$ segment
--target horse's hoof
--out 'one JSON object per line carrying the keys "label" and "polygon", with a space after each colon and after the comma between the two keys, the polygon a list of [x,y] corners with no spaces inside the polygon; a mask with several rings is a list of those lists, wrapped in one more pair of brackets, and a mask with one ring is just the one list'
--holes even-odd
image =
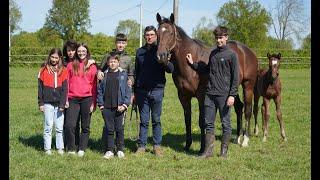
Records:
{"label": "horse's hoof", "polygon": [[262,142],[266,142],[267,140],[266,136],[264,136]]}
{"label": "horse's hoof", "polygon": [[241,145],[241,136],[238,136],[235,140],[237,142],[234,142],[240,145]]}
{"label": "horse's hoof", "polygon": [[244,139],[242,145],[242,147],[247,147],[248,146],[249,138],[248,136],[244,135]]}

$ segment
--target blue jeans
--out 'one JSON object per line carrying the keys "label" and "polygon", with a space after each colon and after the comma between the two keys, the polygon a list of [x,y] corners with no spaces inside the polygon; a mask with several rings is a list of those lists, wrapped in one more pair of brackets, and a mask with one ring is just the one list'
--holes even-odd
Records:
{"label": "blue jeans", "polygon": [[164,94],[164,89],[151,90],[147,91],[148,90],[137,89],[136,96],[136,101],[139,109],[140,119],[140,130],[138,142],[138,146],[141,147],[145,147],[147,143],[148,129],[150,114],[151,112],[152,124],[153,138],[153,142],[155,146],[160,145],[162,141],[162,134],[160,118],[162,109],[162,102]]}
{"label": "blue jeans", "polygon": [[55,123],[56,137],[56,148],[59,149],[64,149],[63,132],[64,119],[64,115],[63,111],[59,111],[59,107],[56,107],[50,104],[44,104],[44,136],[43,134],[44,142],[44,149],[47,150],[51,150],[52,134],[53,123],[54,125]]}

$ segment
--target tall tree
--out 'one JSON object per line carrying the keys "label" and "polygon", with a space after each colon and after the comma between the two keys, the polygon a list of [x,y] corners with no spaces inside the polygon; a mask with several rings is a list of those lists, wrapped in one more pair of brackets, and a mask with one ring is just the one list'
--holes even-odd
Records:
{"label": "tall tree", "polygon": [[15,2],[14,0],[9,0],[9,19],[10,33],[16,32],[15,31],[20,29],[19,24],[21,20],[22,16],[22,15],[18,6]]}
{"label": "tall tree", "polygon": [[276,7],[271,11],[272,17],[272,25],[277,38],[277,39],[284,40],[288,38],[294,34],[297,39],[301,39],[300,34],[301,36],[301,33],[305,32],[306,28],[305,28],[307,20],[303,13],[303,1],[301,0],[279,0],[281,1],[277,1]]}
{"label": "tall tree", "polygon": [[127,35],[128,39],[139,39],[139,33],[140,25],[137,21],[129,19],[121,21],[119,21],[118,27],[117,25],[115,32],[115,36],[118,33],[122,33]]}
{"label": "tall tree", "polygon": [[57,31],[63,40],[74,39],[75,37],[87,32],[87,28],[91,27],[89,15],[89,0],[53,0],[53,7],[49,10],[47,15],[46,20],[44,27],[53,29]]}
{"label": "tall tree", "polygon": [[255,0],[235,0],[224,4],[220,9],[217,15],[217,21],[220,25],[224,25],[230,29],[230,39],[237,40],[251,47],[261,47],[266,40],[267,37],[268,27],[271,23],[271,18],[267,11]]}
{"label": "tall tree", "polygon": [[194,38],[200,40],[206,44],[208,46],[212,46],[214,45],[213,36],[213,29],[214,27],[212,19],[204,17],[202,17],[196,27],[196,28],[193,29],[192,36]]}

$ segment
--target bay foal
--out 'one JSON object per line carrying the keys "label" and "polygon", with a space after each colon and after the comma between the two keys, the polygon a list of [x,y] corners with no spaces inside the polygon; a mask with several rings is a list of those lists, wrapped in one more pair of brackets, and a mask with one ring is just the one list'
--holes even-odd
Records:
{"label": "bay foal", "polygon": [[280,64],[281,54],[272,54],[266,53],[269,61],[269,69],[260,69],[258,72],[257,78],[254,90],[254,108],[253,110],[255,122],[255,126],[254,131],[255,135],[258,135],[258,126],[257,122],[258,106],[260,96],[264,97],[263,98],[263,103],[261,108],[263,127],[263,142],[265,142],[267,138],[269,125],[270,111],[269,104],[270,106],[270,100],[273,99],[275,103],[276,107],[276,115],[279,122],[281,135],[284,141],[287,141],[285,134],[284,127],[280,105],[281,105],[281,83],[279,75],[279,68]]}

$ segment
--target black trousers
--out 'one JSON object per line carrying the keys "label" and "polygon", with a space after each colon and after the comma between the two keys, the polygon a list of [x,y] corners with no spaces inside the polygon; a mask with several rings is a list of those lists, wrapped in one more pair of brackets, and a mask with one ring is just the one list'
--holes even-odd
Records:
{"label": "black trousers", "polygon": [[[123,112],[121,113],[117,111],[117,108],[106,108],[102,111],[105,124],[104,129],[105,127],[105,131],[102,132],[106,134],[101,136],[106,137],[106,138],[102,140],[106,140],[105,145],[106,143],[106,151],[113,151],[114,145],[116,140],[116,145],[117,151],[123,151],[124,147],[124,114]],[[114,139],[114,135],[116,135],[115,140]]]}
{"label": "black trousers", "polygon": [[92,97],[86,97],[84,98],[75,98],[69,99],[69,108],[67,108],[66,113],[66,120],[64,125],[65,129],[66,141],[66,147],[68,151],[75,151],[76,149],[75,136],[76,138],[76,129],[77,121],[80,114],[81,128],[81,132],[79,138],[79,150],[84,150],[87,148],[90,132],[90,124],[91,118],[90,111],[90,107],[92,103]]}

